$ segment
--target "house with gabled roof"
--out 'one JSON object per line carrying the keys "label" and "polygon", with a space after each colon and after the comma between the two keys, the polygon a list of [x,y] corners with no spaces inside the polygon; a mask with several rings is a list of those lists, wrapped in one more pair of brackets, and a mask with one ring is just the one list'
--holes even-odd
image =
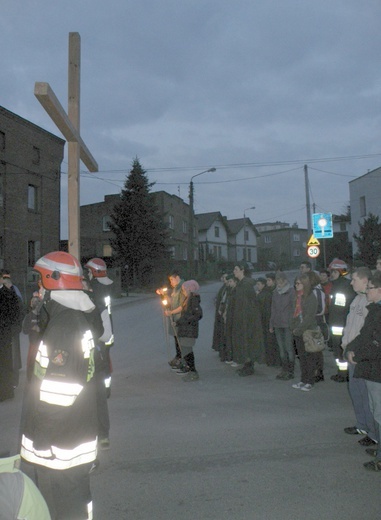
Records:
{"label": "house with gabled roof", "polygon": [[198,229],[199,255],[199,260],[204,261],[210,258],[217,260],[228,260],[228,241],[229,229],[226,220],[219,211],[214,212],[198,214],[195,216]]}
{"label": "house with gabled roof", "polygon": [[246,261],[253,264],[257,264],[257,238],[260,236],[256,228],[249,217],[227,220],[226,221],[229,229],[228,236],[228,260],[232,262]]}

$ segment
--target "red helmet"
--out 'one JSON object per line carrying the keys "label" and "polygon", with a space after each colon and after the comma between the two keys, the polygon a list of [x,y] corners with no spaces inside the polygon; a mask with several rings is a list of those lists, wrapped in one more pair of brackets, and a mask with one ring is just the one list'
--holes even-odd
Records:
{"label": "red helmet", "polygon": [[107,268],[106,264],[103,259],[97,258],[91,258],[85,265],[86,268],[90,269],[92,273],[95,278],[100,278],[107,277]]}
{"label": "red helmet", "polygon": [[343,261],[337,258],[336,258],[332,260],[328,267],[329,270],[335,270],[339,271],[341,275],[345,275],[348,271],[348,267],[346,263]]}
{"label": "red helmet", "polygon": [[82,282],[83,278],[83,274],[81,266],[77,259],[72,255],[66,252],[56,251],[47,254],[39,259],[33,269],[40,273],[43,287],[48,290],[83,290],[83,286]]}

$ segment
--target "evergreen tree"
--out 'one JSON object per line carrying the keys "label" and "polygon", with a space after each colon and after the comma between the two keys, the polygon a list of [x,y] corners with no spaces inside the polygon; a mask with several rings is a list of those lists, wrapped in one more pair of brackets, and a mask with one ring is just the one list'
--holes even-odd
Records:
{"label": "evergreen tree", "polygon": [[116,254],[117,263],[124,268],[127,266],[129,279],[134,285],[138,282],[143,285],[150,282],[155,267],[169,257],[167,246],[167,231],[162,217],[150,191],[154,183],[149,183],[147,176],[138,159],[135,158],[120,195],[120,201],[114,206],[110,226],[115,236],[110,242]]}
{"label": "evergreen tree", "polygon": [[354,234],[353,236],[356,241],[358,249],[356,256],[363,264],[371,268],[375,267],[377,258],[381,253],[381,225],[379,222],[379,217],[373,214],[369,214],[369,217],[364,219],[362,224],[359,223],[359,235]]}

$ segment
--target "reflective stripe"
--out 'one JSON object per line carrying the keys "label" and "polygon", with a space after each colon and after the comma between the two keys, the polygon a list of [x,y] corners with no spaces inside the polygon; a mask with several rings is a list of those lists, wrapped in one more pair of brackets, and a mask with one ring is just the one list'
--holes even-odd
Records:
{"label": "reflective stripe", "polygon": [[73,405],[73,404],[83,388],[83,386],[77,383],[70,383],[44,379],[41,384],[40,391],[40,400],[47,403],[66,407]]}
{"label": "reflective stripe", "polygon": [[90,502],[87,504],[88,520],[93,520],[93,504],[94,503]]}
{"label": "reflective stripe", "polygon": [[111,386],[111,376],[109,377],[104,379],[104,383],[106,388],[110,388]]}
{"label": "reflective stripe", "polygon": [[84,359],[86,359],[90,358],[90,353],[93,348],[94,350],[94,343],[92,334],[90,330],[87,330],[84,334],[83,338],[82,339],[82,350],[84,354]]}
{"label": "reflective stripe", "polygon": [[113,344],[114,342],[114,335],[112,334],[110,338],[110,339],[104,344],[108,346]]}
{"label": "reflective stripe", "polygon": [[37,352],[35,361],[44,369],[48,368],[49,360],[47,346],[41,341]]}
{"label": "reflective stripe", "polygon": [[[97,453],[97,439],[84,443],[72,449],[63,449],[53,446],[52,446],[50,450],[39,451],[34,448],[32,440],[23,435],[21,446],[21,456],[29,462],[48,467],[52,469],[63,470],[83,464],[89,463],[95,460]],[[43,454],[49,455],[46,458]]]}
{"label": "reflective stripe", "polygon": [[346,298],[345,294],[341,293],[336,293],[334,296],[334,305],[338,306],[342,306],[345,307],[346,303]]}
{"label": "reflective stripe", "polygon": [[111,300],[110,296],[106,296],[104,300],[105,302],[105,306],[107,309],[109,314],[111,315]]}
{"label": "reflective stripe", "polygon": [[338,336],[342,336],[343,334],[343,327],[335,326],[331,326],[332,334]]}
{"label": "reflective stripe", "polygon": [[338,359],[336,359],[336,364],[339,370],[342,371],[346,371],[348,368],[348,362],[346,361],[342,361]]}

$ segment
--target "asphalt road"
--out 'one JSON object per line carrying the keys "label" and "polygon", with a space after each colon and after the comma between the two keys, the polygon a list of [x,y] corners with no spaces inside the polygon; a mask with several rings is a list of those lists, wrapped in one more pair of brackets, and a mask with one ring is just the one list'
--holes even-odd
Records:
{"label": "asphalt road", "polygon": [[[257,366],[255,376],[239,378],[233,368],[219,361],[218,356],[211,348],[214,313],[213,299],[220,284],[210,284],[203,287],[201,293],[204,317],[200,324],[200,336],[195,348],[196,364],[201,378],[198,382],[184,383],[181,377],[169,369],[167,361],[174,353],[173,344],[167,345],[160,300],[157,296],[142,300],[132,297],[117,302],[113,312],[116,340],[112,353],[114,368],[112,395],[109,401],[111,420],[111,450],[100,453],[100,466],[92,477],[95,520],[252,520],[321,520],[358,518],[379,520],[381,512],[381,474],[366,471],[361,464],[370,458],[357,443],[358,437],[346,435],[342,429],[355,423],[346,385],[332,382],[329,377],[335,370],[331,352],[325,352],[325,380],[308,393],[293,389],[290,382],[275,380],[278,369],[263,365]],[[16,399],[0,404],[2,448],[16,450],[22,391],[18,389]]]}

